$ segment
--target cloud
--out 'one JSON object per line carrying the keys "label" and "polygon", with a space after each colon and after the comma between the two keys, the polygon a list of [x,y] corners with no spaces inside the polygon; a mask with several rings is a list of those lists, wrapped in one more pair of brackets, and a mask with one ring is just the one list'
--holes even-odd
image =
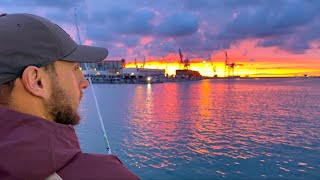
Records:
{"label": "cloud", "polygon": [[184,2],[183,0],[184,6],[185,8],[193,10],[195,9],[199,10],[197,9],[202,9],[208,7],[210,7],[210,3],[214,2],[215,1],[199,0],[185,0]]}
{"label": "cloud", "polygon": [[[181,48],[186,56],[206,56],[210,53],[214,53],[225,50],[244,41],[253,39],[257,41],[256,47],[265,48],[272,47],[293,54],[302,54],[313,48],[319,47],[316,42],[320,41],[320,0],[272,0],[268,1],[260,0],[181,0],[177,1],[167,0],[158,1],[130,0],[103,1],[99,0],[58,0],[54,1],[34,0],[25,1],[19,0],[0,0],[0,10],[8,13],[17,12],[32,13],[46,17],[63,27],[72,27],[67,29],[73,32],[75,25],[74,12],[73,8],[77,6],[77,15],[82,39],[92,40],[94,45],[105,47],[112,51],[109,57],[123,58],[135,55],[135,56],[146,55],[158,57],[166,56],[170,53],[177,53],[177,49]],[[239,54],[249,54],[255,51],[244,47]],[[139,43],[144,39],[151,39],[146,43]]]}
{"label": "cloud", "polygon": [[101,6],[106,8],[98,9],[90,13],[90,21],[96,23],[112,25],[116,25],[122,23],[128,19],[131,15],[133,13],[133,9],[129,6],[123,5],[112,4],[107,6]]}
{"label": "cloud", "polygon": [[283,44],[283,42],[281,40],[277,39],[272,39],[270,40],[263,40],[258,43],[257,46],[264,47],[268,47],[279,46]]}
{"label": "cloud", "polygon": [[[265,1],[263,0],[240,0],[242,1],[236,0],[224,0],[221,4],[226,8],[230,8],[247,7],[255,7],[262,4]],[[270,3],[271,3],[272,0],[271,0],[269,1],[267,2]]]}
{"label": "cloud", "polygon": [[[279,4],[279,1],[271,1],[271,4],[262,4],[254,9],[243,9],[239,11],[237,16],[229,21],[220,31],[218,38],[220,39],[235,40],[239,41],[254,38],[264,39],[256,45],[258,46],[263,47],[277,47],[285,51],[292,53],[303,53],[310,48],[310,42],[315,40],[315,29],[310,28],[319,20],[319,12],[316,7],[312,3],[305,1],[281,1]],[[309,33],[308,37],[304,36]]]}
{"label": "cloud", "polygon": [[95,26],[91,27],[87,27],[86,31],[87,33],[87,37],[92,40],[97,41],[112,41],[117,38],[116,37],[115,34],[110,31],[109,29],[102,26]]}
{"label": "cloud", "polygon": [[122,41],[120,42],[123,42],[126,47],[130,48],[135,47],[139,44],[140,40],[141,39],[135,36],[124,36],[123,38],[122,36]]}
{"label": "cloud", "polygon": [[31,6],[35,7],[39,6],[46,7],[51,7],[63,9],[67,9],[76,7],[79,4],[84,2],[84,0],[56,0],[52,1],[48,0],[31,0],[25,1],[19,0],[13,1],[15,0],[2,0],[0,1],[1,5],[8,6],[16,7],[23,6],[27,6],[31,7]]}
{"label": "cloud", "polygon": [[158,35],[174,37],[190,35],[194,33],[198,30],[199,26],[199,23],[197,17],[189,13],[185,13],[181,12],[172,15],[164,19],[159,25],[156,30],[156,32]]}
{"label": "cloud", "polygon": [[306,25],[297,29],[297,30],[290,34],[285,34],[281,36],[272,37],[263,39],[258,43],[257,44],[258,47],[276,47],[285,51],[292,53],[298,54],[302,54],[304,53],[311,48],[312,42],[316,41],[320,42],[319,40],[320,38],[320,23],[317,23],[319,22],[308,25]]}
{"label": "cloud", "polygon": [[255,37],[262,38],[266,37],[286,34],[294,32],[294,28],[300,25],[303,25],[308,22],[311,18],[308,16],[304,16],[302,17],[296,14],[300,14],[299,11],[293,13],[287,10],[287,14],[284,9],[269,9],[268,7],[264,7],[252,12],[248,11],[240,11],[237,17],[230,21],[221,31],[221,36],[225,38],[226,37],[242,39]]}
{"label": "cloud", "polygon": [[310,41],[304,38],[297,36],[283,36],[285,37],[277,38],[278,39],[274,38],[268,39],[263,40],[258,43],[257,42],[257,46],[262,47],[277,47],[282,50],[297,54],[302,54],[311,47]]}
{"label": "cloud", "polygon": [[113,57],[122,57],[124,56],[122,55],[127,53],[127,48],[123,47],[117,47],[113,46],[113,47],[108,48],[109,53],[107,59],[108,60],[112,60],[116,59]]}
{"label": "cloud", "polygon": [[51,7],[64,8],[73,8],[77,6],[79,4],[85,1],[83,0],[53,0],[55,1],[46,0],[48,1],[44,0],[29,0],[24,2],[28,3],[26,2],[31,3],[35,5]]}
{"label": "cloud", "polygon": [[150,34],[153,30],[153,26],[151,22],[155,16],[154,12],[150,10],[146,9],[142,9],[135,11],[133,14],[124,21],[113,27],[115,27],[114,30],[115,31],[121,34],[131,34],[135,35],[139,34],[144,35]]}

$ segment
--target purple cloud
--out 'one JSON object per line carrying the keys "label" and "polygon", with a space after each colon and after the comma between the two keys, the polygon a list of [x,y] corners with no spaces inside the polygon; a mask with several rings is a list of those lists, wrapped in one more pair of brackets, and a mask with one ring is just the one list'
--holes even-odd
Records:
{"label": "purple cloud", "polygon": [[177,13],[165,18],[165,20],[159,24],[156,30],[156,34],[160,35],[161,36],[166,36],[175,37],[182,36],[191,35],[197,31],[199,24],[197,17],[189,13],[184,13],[180,12],[182,13]]}
{"label": "purple cloud", "polygon": [[[257,47],[274,47],[287,52],[299,54],[307,52],[313,42],[319,42],[320,36],[320,0],[272,0],[268,1],[256,0],[188,0],[180,1],[164,0],[160,1],[130,0],[104,1],[92,0],[88,1],[82,0],[58,0],[54,1],[32,0],[24,1],[0,0],[0,10],[9,13],[23,12],[37,14],[48,18],[58,24],[62,24],[70,30],[75,30],[74,7],[77,7],[77,13],[82,39],[92,40],[94,45],[106,47],[110,50],[110,58],[131,58],[135,56],[152,56],[156,58],[160,58],[171,53],[176,53],[178,48],[181,48],[186,56],[206,56],[211,53],[222,51],[245,40],[258,39]],[[140,43],[144,38],[151,38],[147,43]],[[250,56],[251,49],[246,53]]]}

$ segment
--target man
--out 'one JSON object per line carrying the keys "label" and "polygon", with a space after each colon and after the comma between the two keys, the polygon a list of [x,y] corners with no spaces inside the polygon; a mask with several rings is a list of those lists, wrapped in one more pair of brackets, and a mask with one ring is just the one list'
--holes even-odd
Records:
{"label": "man", "polygon": [[79,68],[79,62],[98,62],[106,58],[108,50],[101,48],[77,45],[63,29],[46,19],[30,14],[1,14],[0,19],[0,179],[77,179],[139,179],[134,174],[124,167],[118,158],[112,155],[105,155],[89,154],[81,152],[73,125],[78,124],[80,119],[77,110],[84,90],[89,85]]}

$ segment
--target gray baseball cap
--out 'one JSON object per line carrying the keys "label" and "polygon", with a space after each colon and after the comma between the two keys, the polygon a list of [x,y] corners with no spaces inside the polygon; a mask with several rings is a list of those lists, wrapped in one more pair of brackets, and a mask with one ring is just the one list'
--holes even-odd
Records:
{"label": "gray baseball cap", "polygon": [[107,49],[98,47],[79,45],[60,27],[47,19],[31,14],[1,14],[0,17],[0,84],[2,84],[12,80],[20,76],[25,68],[32,65],[38,67],[42,67],[59,60],[74,62],[98,62],[103,60],[107,57],[108,53]]}

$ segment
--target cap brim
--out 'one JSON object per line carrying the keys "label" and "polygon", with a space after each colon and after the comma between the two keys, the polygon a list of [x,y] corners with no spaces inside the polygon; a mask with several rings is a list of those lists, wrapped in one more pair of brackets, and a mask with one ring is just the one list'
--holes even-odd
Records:
{"label": "cap brim", "polygon": [[76,49],[68,55],[62,58],[61,60],[69,61],[73,62],[90,63],[103,61],[107,56],[108,54],[108,50],[105,48],[96,47],[83,45],[78,45]]}

